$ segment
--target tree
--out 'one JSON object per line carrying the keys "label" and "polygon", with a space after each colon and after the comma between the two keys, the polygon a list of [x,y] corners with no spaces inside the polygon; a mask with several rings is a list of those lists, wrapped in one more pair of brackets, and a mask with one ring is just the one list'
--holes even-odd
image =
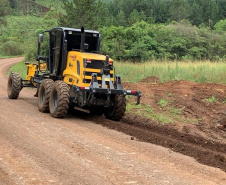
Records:
{"label": "tree", "polygon": [[179,22],[184,19],[188,18],[189,14],[189,11],[190,7],[188,1],[184,0],[176,0],[172,1],[172,3],[169,12],[170,10],[171,20],[173,20]]}
{"label": "tree", "polygon": [[98,24],[103,17],[102,16],[102,9],[103,3],[99,1],[93,0],[63,0],[63,4],[66,14],[61,15],[59,19],[59,24],[62,26],[80,28],[83,26],[87,29],[96,29],[100,27],[100,25]]}
{"label": "tree", "polygon": [[127,21],[126,16],[124,11],[120,10],[116,18],[117,21],[117,25],[120,26],[126,26],[127,25]]}
{"label": "tree", "polygon": [[140,17],[139,13],[135,8],[131,13],[128,20],[129,24],[131,25],[139,21],[140,21]]}
{"label": "tree", "polygon": [[197,25],[197,26],[203,23],[204,19],[203,21],[203,10],[202,6],[199,6],[201,5],[197,3],[196,0],[192,2],[191,7],[191,12],[192,12],[189,17],[189,18],[192,22],[192,24]]}
{"label": "tree", "polygon": [[225,20],[221,20],[215,24],[214,28],[218,31],[223,31],[221,32],[226,31],[226,18]]}
{"label": "tree", "polygon": [[155,21],[158,23],[166,23],[170,16],[169,13],[170,1],[160,0],[155,0],[153,4],[152,11],[153,11],[152,13],[154,17],[155,15]]}
{"label": "tree", "polygon": [[0,3],[0,28],[2,25],[6,25],[7,23],[5,19],[5,17],[8,13],[9,15],[10,10],[9,1],[7,0],[1,0]]}

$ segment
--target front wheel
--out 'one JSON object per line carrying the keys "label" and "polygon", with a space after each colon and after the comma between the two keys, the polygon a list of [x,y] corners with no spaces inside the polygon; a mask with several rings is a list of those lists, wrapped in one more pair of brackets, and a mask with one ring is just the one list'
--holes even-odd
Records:
{"label": "front wheel", "polygon": [[116,95],[114,98],[114,103],[113,107],[108,108],[105,112],[104,115],[105,113],[106,118],[116,121],[120,121],[124,115],[124,114],[126,110],[126,97],[122,95]]}
{"label": "front wheel", "polygon": [[40,112],[49,112],[49,104],[50,92],[52,88],[53,84],[53,80],[51,79],[44,79],[40,85],[38,92],[38,108]]}
{"label": "front wheel", "polygon": [[62,118],[66,116],[69,106],[69,90],[68,86],[65,82],[61,81],[57,81],[55,82],[54,82],[50,93],[49,106],[51,116],[57,118]]}
{"label": "front wheel", "polygon": [[17,99],[21,90],[21,79],[19,74],[14,72],[11,72],[10,77],[9,75],[7,89],[8,97],[11,99]]}

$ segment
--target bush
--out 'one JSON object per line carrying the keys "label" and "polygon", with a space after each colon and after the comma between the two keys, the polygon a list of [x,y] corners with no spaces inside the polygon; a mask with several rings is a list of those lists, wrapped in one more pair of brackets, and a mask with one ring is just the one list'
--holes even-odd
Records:
{"label": "bush", "polygon": [[37,48],[34,44],[34,46],[31,46],[26,52],[25,61],[34,61],[36,57],[37,53]]}
{"label": "bush", "polygon": [[3,44],[2,48],[4,53],[8,56],[13,56],[20,55],[24,54],[24,51],[20,43],[13,41],[7,41],[7,42]]}

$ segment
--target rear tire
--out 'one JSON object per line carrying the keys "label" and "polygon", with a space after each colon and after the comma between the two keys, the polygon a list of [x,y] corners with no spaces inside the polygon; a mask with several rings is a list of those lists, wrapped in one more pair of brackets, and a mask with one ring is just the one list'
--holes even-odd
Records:
{"label": "rear tire", "polygon": [[11,73],[8,79],[7,91],[9,99],[17,99],[21,90],[21,79],[19,74],[14,72],[11,72]]}
{"label": "rear tire", "polygon": [[44,79],[40,85],[38,93],[38,107],[39,111],[44,113],[49,112],[49,104],[50,92],[52,88],[54,82],[52,81],[54,80],[48,79]]}
{"label": "rear tire", "polygon": [[124,114],[126,110],[126,100],[125,96],[121,95],[116,95],[114,99],[114,106],[110,108],[107,109],[104,114],[105,114],[106,118],[116,121],[120,121],[124,115]]}
{"label": "rear tire", "polygon": [[61,81],[57,81],[55,82],[54,82],[50,93],[49,106],[51,116],[57,118],[62,118],[66,116],[69,106],[69,90],[68,86],[65,82]]}

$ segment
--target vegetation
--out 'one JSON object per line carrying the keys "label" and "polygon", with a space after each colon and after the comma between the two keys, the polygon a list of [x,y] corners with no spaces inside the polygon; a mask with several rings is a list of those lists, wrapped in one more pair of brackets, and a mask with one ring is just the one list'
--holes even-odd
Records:
{"label": "vegetation", "polygon": [[[137,105],[134,103],[127,103],[127,106],[126,111],[130,113],[132,112],[133,114],[144,117],[150,119],[154,121],[158,121],[159,123],[166,124],[172,124],[180,122],[192,124],[197,124],[199,123],[198,119],[194,119],[190,120],[191,119],[185,118],[182,114],[182,110],[169,106],[168,107],[164,109],[164,111],[160,112],[155,109],[148,104],[141,104]],[[162,108],[160,104],[160,108]]]}
{"label": "vegetation", "polygon": [[[190,62],[166,62],[168,61],[163,62],[155,61],[156,62],[150,61],[152,62],[147,62],[139,64],[135,64],[131,65],[131,63],[127,62],[116,62],[114,63],[116,70],[116,75],[120,74],[123,80],[129,82],[138,82],[143,79],[150,76],[157,76],[161,82],[165,82],[175,80],[187,80],[195,82],[200,82],[219,83],[226,84],[226,62],[212,62],[208,61]],[[26,75],[26,67],[24,64],[24,60],[22,62],[15,64],[13,69],[18,72],[24,76]],[[167,96],[171,96],[170,94]]]}
{"label": "vegetation", "polygon": [[98,29],[102,25],[103,25],[104,20],[107,15],[104,15],[103,10],[105,10],[103,5],[104,4],[99,1],[93,0],[82,0],[84,1],[78,0],[74,0],[70,1],[63,1],[63,7],[66,12],[66,14],[62,14],[59,18],[59,23],[61,26],[68,27],[72,27],[79,28],[83,27],[94,30]]}
{"label": "vegetation", "polygon": [[4,26],[8,23],[5,21],[5,17],[8,13],[9,14],[10,7],[9,6],[9,2],[6,0],[1,0],[0,3],[0,27],[1,29],[2,25]]}
{"label": "vegetation", "polygon": [[139,62],[147,60],[153,60],[157,59],[164,60],[217,60],[226,60],[226,31],[221,31],[225,21],[217,22],[215,31],[210,31],[208,27],[204,26],[200,28],[194,26],[186,20],[184,20],[179,23],[175,22],[169,23],[168,25],[158,24],[150,24],[143,21],[135,23],[129,27],[114,27],[116,26],[105,27],[100,30],[103,35],[103,52],[108,53],[116,59],[121,60],[129,60],[133,62]]}
{"label": "vegetation", "polygon": [[111,57],[117,60],[136,62],[141,62],[149,60],[220,60],[225,61],[226,57],[226,2],[221,0],[157,0],[89,0],[59,0],[55,1],[51,0],[9,0],[2,0],[0,4],[0,12],[2,25],[0,28],[0,56],[9,55],[20,55],[26,53],[30,55],[26,59],[30,59],[35,57],[37,35],[43,30],[58,26],[66,26],[79,28],[83,26],[87,29],[98,29],[102,34],[102,51],[111,55]]}
{"label": "vegetation", "polygon": [[205,100],[209,103],[217,102],[216,101],[216,100],[215,96],[212,96],[208,98]]}
{"label": "vegetation", "polygon": [[148,62],[138,64],[138,63],[132,65],[128,62],[115,62],[116,70],[116,74],[120,74],[123,80],[131,82],[138,82],[143,79],[150,76],[157,76],[160,80],[160,82],[163,82],[175,80],[187,80],[197,82],[208,82],[221,83],[226,84],[226,62],[221,62],[199,61],[194,62],[186,61],[177,61],[173,62],[163,61],[152,61]]}
{"label": "vegetation", "polygon": [[[87,0],[59,1],[35,0],[26,1],[24,0],[2,0],[0,10],[1,20],[4,20],[0,28],[0,56],[13,56],[26,54],[26,60],[34,60],[37,48],[37,37],[40,32],[57,26],[65,26],[76,27],[85,26],[86,29],[98,29],[102,34],[102,52],[121,62],[115,62],[117,74],[121,74],[123,79],[127,81],[136,82],[151,75],[159,77],[161,82],[172,80],[189,80],[197,82],[212,82],[225,83],[226,55],[226,2],[218,0],[194,0],[190,1],[184,0],[140,0],[139,2],[135,0],[107,0],[103,1]],[[76,5],[83,3],[79,7]],[[134,63],[132,66],[130,62]]]}

